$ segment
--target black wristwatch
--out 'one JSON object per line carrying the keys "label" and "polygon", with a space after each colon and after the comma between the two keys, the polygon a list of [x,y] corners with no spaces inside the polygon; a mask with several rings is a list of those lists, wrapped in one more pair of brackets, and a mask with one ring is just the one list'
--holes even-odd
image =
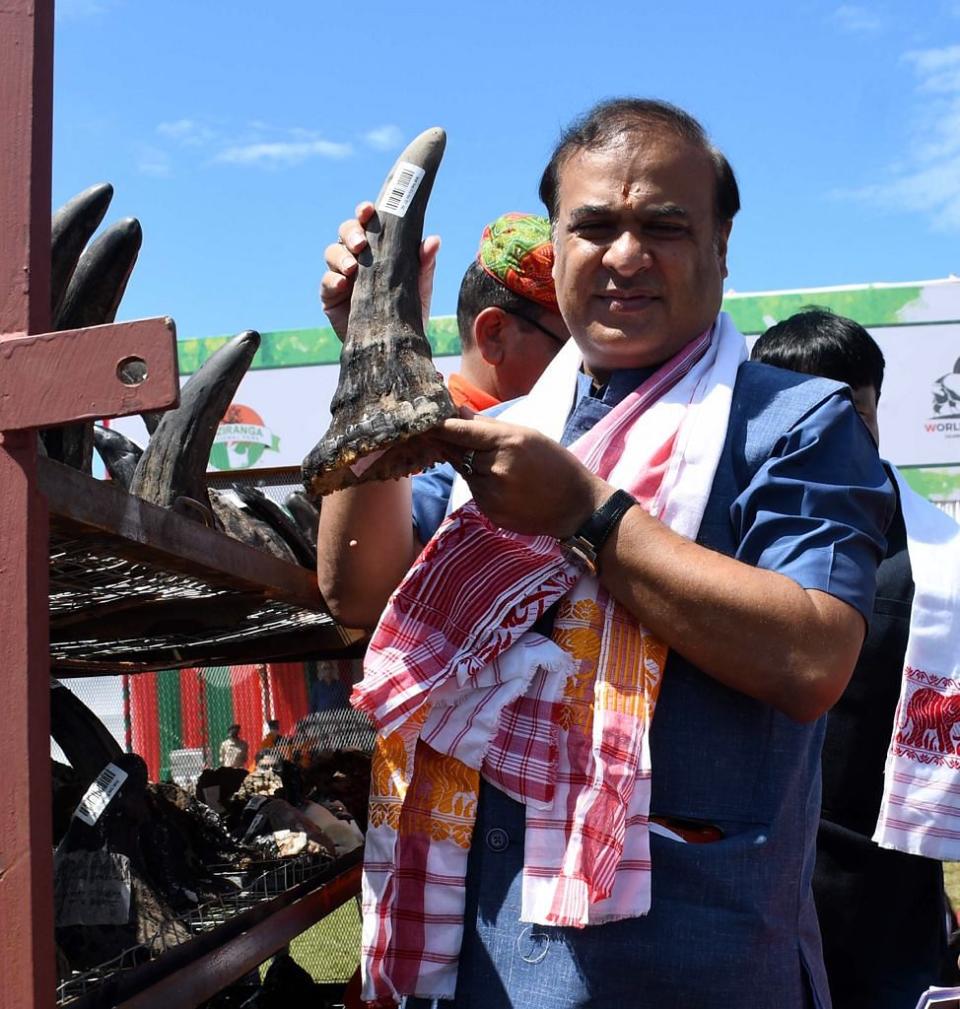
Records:
{"label": "black wristwatch", "polygon": [[599,571],[598,554],[625,513],[638,502],[625,490],[617,490],[589,517],[571,537],[557,541],[566,557],[595,577]]}

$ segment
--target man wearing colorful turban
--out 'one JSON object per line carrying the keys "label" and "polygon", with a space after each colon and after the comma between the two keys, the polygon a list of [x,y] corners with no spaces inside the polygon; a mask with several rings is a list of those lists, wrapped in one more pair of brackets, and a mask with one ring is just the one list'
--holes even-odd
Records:
{"label": "man wearing colorful turban", "polygon": [[450,393],[457,407],[465,405],[477,412],[526,394],[569,336],[559,311],[552,277],[553,255],[549,222],[545,217],[512,212],[499,217],[484,228],[476,260],[469,265],[462,280],[458,298],[457,316],[462,352],[461,370],[449,379]]}

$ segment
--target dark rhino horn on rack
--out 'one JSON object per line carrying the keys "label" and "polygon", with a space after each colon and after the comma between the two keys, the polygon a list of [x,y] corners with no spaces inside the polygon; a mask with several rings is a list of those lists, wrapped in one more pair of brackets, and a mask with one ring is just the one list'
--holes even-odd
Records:
{"label": "dark rhino horn on rack", "polygon": [[54,322],[55,330],[65,330],[106,324],[113,322],[142,245],[142,230],[138,220],[131,217],[115,222],[91,243],[81,256],[65,293],[61,307]]}
{"label": "dark rhino horn on rack", "polygon": [[210,488],[209,493],[212,510],[218,526],[224,533],[237,540],[255,548],[262,550],[292,564],[299,563],[295,553],[282,535],[271,525],[238,503],[241,499],[234,489],[220,490]]}
{"label": "dark rhino horn on rack", "polygon": [[51,224],[51,319],[57,319],[70,281],[82,252],[106,213],[113,195],[113,187],[108,183],[101,183],[90,187],[72,198],[55,212]]}
{"label": "dark rhino horn on rack", "polygon": [[238,485],[231,488],[243,505],[252,515],[268,525],[281,537],[296,558],[297,563],[312,570],[316,568],[316,543],[312,544],[291,516],[256,487]]}
{"label": "dark rhino horn on rack", "polygon": [[[374,215],[367,226],[368,249],[362,252],[352,297],[349,322],[340,361],[340,381],[331,405],[332,423],[324,437],[303,461],[303,479],[309,495],[316,497],[365,480],[402,476],[419,467],[410,448],[386,451],[455,415],[455,409],[432,360],[424,330],[419,288],[419,252],[426,206],[445,146],[445,132],[434,127],[419,135],[401,154],[382,187]],[[381,454],[366,467],[357,461],[376,452]]]}
{"label": "dark rhino horn on rack", "polygon": [[95,424],[93,433],[95,449],[100,456],[111,478],[123,488],[129,490],[135,470],[143,453],[142,448],[117,430]]}
{"label": "dark rhino horn on rack", "polygon": [[317,546],[319,518],[319,510],[313,502],[301,491],[293,491],[285,498],[284,505],[310,543],[315,555]]}
{"label": "dark rhino horn on rack", "polygon": [[[59,331],[103,325],[113,322],[142,245],[142,232],[139,222],[131,217],[114,223],[86,248],[75,268],[52,327]],[[93,425],[89,421],[46,429],[41,434],[48,456],[85,472],[90,472],[93,447]]]}
{"label": "dark rhino horn on rack", "polygon": [[170,508],[179,497],[194,499],[209,510],[210,504],[206,483],[207,465],[217,429],[260,345],[260,335],[254,331],[244,331],[218,349],[187,382],[181,391],[180,406],[164,414],[139,463],[130,486],[130,493],[161,506]]}

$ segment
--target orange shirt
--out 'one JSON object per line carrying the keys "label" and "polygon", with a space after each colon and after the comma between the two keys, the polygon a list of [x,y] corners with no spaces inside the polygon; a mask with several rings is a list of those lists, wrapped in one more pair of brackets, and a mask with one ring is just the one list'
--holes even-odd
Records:
{"label": "orange shirt", "polygon": [[475,412],[480,412],[493,406],[498,405],[500,401],[465,380],[462,375],[455,373],[450,375],[447,384],[453,402],[458,408],[465,405]]}

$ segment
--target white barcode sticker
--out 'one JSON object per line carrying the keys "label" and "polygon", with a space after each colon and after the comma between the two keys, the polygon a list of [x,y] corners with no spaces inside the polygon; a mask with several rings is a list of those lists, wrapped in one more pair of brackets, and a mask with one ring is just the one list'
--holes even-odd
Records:
{"label": "white barcode sticker", "polygon": [[377,208],[381,212],[386,212],[402,218],[410,205],[425,175],[425,170],[419,166],[405,161],[399,161],[392,175],[384,190],[383,195]]}
{"label": "white barcode sticker", "polygon": [[129,775],[113,763],[109,763],[103,769],[95,780],[88,788],[83,798],[76,809],[74,815],[81,820],[91,826],[95,824],[112,798]]}

